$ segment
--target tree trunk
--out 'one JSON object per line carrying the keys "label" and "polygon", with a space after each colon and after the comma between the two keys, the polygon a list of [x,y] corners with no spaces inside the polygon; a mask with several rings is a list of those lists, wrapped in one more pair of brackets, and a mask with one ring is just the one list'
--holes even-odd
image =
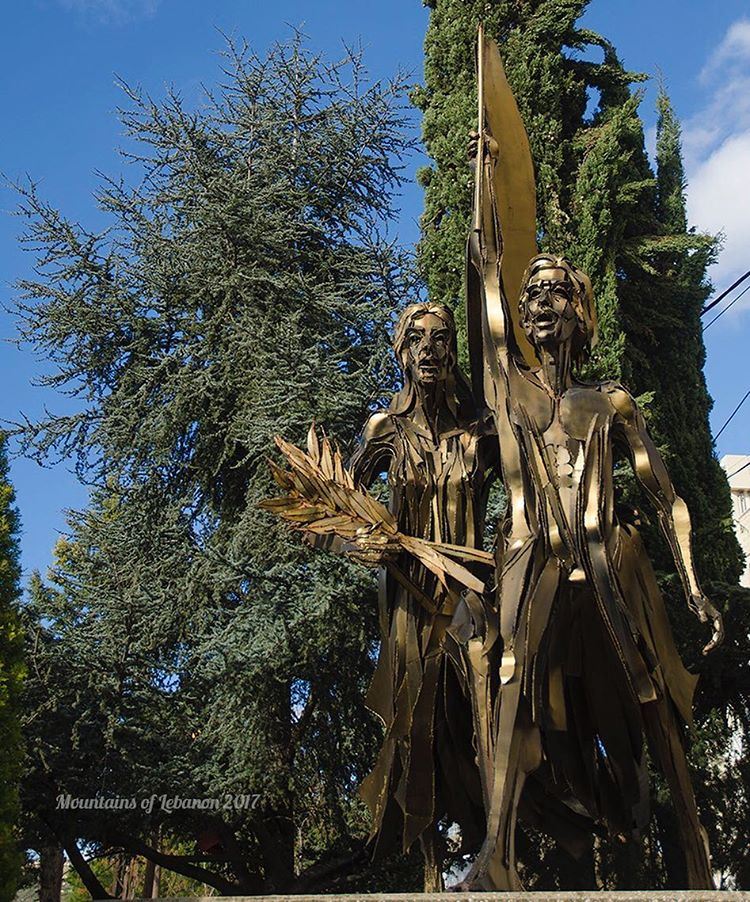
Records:
{"label": "tree trunk", "polygon": [[[295,848],[296,830],[294,820],[294,799],[290,790],[280,794],[273,810],[265,811],[257,833],[260,845],[264,876],[269,893],[286,893],[295,881]],[[273,692],[268,692],[267,703],[269,715],[273,714],[274,731],[269,737],[269,743],[276,749],[278,760],[282,762],[291,782],[294,755],[294,743],[302,737],[295,737],[292,722],[291,682],[284,681],[278,683]]]}
{"label": "tree trunk", "polygon": [[51,844],[43,847],[39,850],[40,856],[39,881],[39,902],[60,902],[61,896],[64,861],[64,855],[62,846],[58,844]]}
{"label": "tree trunk", "polygon": [[138,867],[138,859],[134,856],[126,859],[124,874],[120,896],[121,899],[129,899],[136,896],[136,887]]}
{"label": "tree trunk", "polygon": [[657,803],[653,807],[659,842],[662,852],[662,862],[666,875],[666,888],[671,889],[683,889],[688,886],[687,869],[684,851],[681,846],[676,816],[670,805]]}
{"label": "tree trunk", "polygon": [[[158,898],[160,887],[160,866],[150,859],[146,857],[146,864],[142,896],[146,899]],[[157,828],[152,835],[152,845],[155,850],[160,851],[160,832]]]}
{"label": "tree trunk", "polygon": [[120,898],[124,879],[125,863],[125,859],[124,855],[117,855],[113,861],[113,873],[112,882],[110,888],[110,893],[113,898]]}
{"label": "tree trunk", "polygon": [[79,875],[86,889],[94,899],[107,899],[114,898],[112,894],[108,893],[96,876],[78,848],[76,841],[71,839],[65,843],[65,851],[72,865]]}
{"label": "tree trunk", "polygon": [[290,810],[289,814],[275,812],[266,816],[256,830],[260,846],[266,884],[270,893],[285,893],[294,882],[294,828]]}
{"label": "tree trunk", "polygon": [[146,859],[142,896],[145,899],[150,899],[155,898],[154,891],[156,868],[157,867],[153,861]]}

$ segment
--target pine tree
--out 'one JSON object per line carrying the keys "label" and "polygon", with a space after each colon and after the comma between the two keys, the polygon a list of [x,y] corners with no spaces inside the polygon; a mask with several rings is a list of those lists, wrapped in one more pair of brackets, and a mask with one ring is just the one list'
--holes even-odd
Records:
{"label": "pine tree", "polygon": [[[107,234],[91,234],[42,202],[33,187],[25,190],[28,240],[39,254],[41,277],[23,285],[22,335],[57,365],[48,383],[77,393],[83,408],[71,417],[50,416],[21,435],[28,454],[73,456],[82,475],[95,485],[90,509],[74,516],[47,584],[36,584],[29,628],[48,661],[50,720],[28,719],[29,740],[50,753],[32,757],[25,782],[29,822],[36,813],[72,855],[83,880],[91,879],[75,850],[82,839],[102,853],[117,847],[233,894],[333,888],[348,874],[351,886],[365,886],[367,820],[354,792],[378,747],[378,727],[363,707],[378,629],[372,576],[339,558],[313,553],[257,509],[257,501],[274,492],[265,464],[277,432],[299,443],[313,419],[350,444],[372,405],[393,382],[387,325],[406,292],[403,254],[385,238],[408,136],[400,84],[367,84],[358,57],[328,66],[296,38],[263,59],[230,47],[226,84],[210,97],[208,111],[192,112],[172,93],[162,103],[127,88],[130,108],[124,115],[138,177],[104,182],[98,200],[112,221]],[[54,799],[59,794],[257,799],[256,805],[214,813],[59,812]],[[209,848],[192,859],[159,855],[150,842],[157,827],[173,847]],[[65,763],[70,738],[88,765]],[[34,705],[44,707],[45,684],[34,681]]]}
{"label": "pine tree", "polygon": [[[708,419],[711,404],[703,374],[705,356],[699,312],[710,290],[705,271],[716,255],[716,239],[688,228],[678,124],[664,94],[660,99],[656,174],[648,160],[639,112],[640,93],[632,87],[644,77],[625,70],[609,40],[578,25],[588,0],[430,0],[432,12],[426,40],[425,85],[414,94],[423,115],[423,137],[433,163],[419,174],[426,191],[420,263],[432,297],[462,310],[464,242],[470,221],[472,179],[465,159],[466,135],[476,126],[475,47],[479,20],[497,41],[528,132],[536,170],[539,240],[542,249],[565,253],[592,277],[600,325],[600,344],[587,367],[586,376],[623,382],[641,401],[675,483],[693,514],[699,575],[725,614],[729,635],[725,648],[707,660],[699,660],[700,633],[681,597],[668,550],[653,528],[646,529],[649,546],[670,599],[676,635],[690,667],[702,672],[695,740],[696,783],[717,859],[726,873],[739,880],[746,869],[733,845],[721,836],[721,817],[714,816],[736,799],[740,823],[750,821],[750,809],[718,758],[702,751],[732,742],[744,749],[750,736],[744,664],[747,654],[747,604],[735,586],[741,569],[741,553],[732,530],[729,491],[715,456]],[[679,853],[668,858],[669,816],[666,806],[660,806],[647,864],[637,879],[654,888],[664,879],[680,880]],[[606,885],[614,870],[633,878],[634,862],[601,859],[600,877]],[[536,861],[526,876],[541,888],[550,883],[553,871]]]}
{"label": "pine tree", "polygon": [[9,480],[4,438],[0,447],[0,902],[13,899],[20,870],[20,859],[16,829],[18,814],[18,783],[20,776],[22,750],[20,730],[20,695],[24,672],[22,634],[17,608],[20,574],[18,540],[19,526],[18,515],[14,506],[14,492]]}

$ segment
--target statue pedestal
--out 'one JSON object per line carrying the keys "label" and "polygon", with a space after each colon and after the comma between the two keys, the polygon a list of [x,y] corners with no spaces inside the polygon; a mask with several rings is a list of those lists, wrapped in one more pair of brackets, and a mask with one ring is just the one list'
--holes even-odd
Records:
{"label": "statue pedestal", "polygon": [[[626,891],[532,892],[510,893],[481,892],[425,894],[393,893],[322,895],[284,895],[241,897],[221,897],[223,902],[711,902],[723,900],[727,902],[750,902],[750,892],[715,891],[697,890],[690,891],[661,890],[657,891]],[[198,897],[178,898],[162,898],[157,902],[216,902],[217,897]]]}

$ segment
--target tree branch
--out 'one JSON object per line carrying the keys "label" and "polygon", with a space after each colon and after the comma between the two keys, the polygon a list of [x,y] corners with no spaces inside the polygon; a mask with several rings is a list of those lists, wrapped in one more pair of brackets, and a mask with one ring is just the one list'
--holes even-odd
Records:
{"label": "tree branch", "polygon": [[115,898],[105,890],[103,886],[94,873],[89,864],[80,852],[75,839],[64,840],[63,846],[68,857],[72,865],[80,877],[83,884],[86,889],[91,895],[93,899],[102,900]]}
{"label": "tree branch", "polygon": [[202,867],[188,863],[183,856],[177,856],[160,852],[136,837],[116,832],[109,832],[107,838],[112,844],[120,846],[133,854],[141,856],[162,867],[211,886],[218,890],[224,895],[240,895],[244,887]]}
{"label": "tree branch", "polygon": [[338,857],[327,862],[319,862],[310,866],[300,873],[290,889],[289,893],[299,893],[312,891],[321,882],[334,876],[354,865],[364,862],[367,858],[367,849],[364,844],[347,855]]}

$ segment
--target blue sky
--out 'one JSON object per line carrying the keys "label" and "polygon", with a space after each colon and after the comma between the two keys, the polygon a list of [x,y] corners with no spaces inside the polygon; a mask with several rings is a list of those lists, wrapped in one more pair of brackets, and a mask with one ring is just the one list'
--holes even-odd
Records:
{"label": "blue sky", "polygon": [[[258,51],[289,34],[289,25],[302,26],[313,46],[335,56],[343,43],[363,42],[368,67],[374,77],[388,77],[399,66],[421,76],[422,40],[429,13],[418,0],[384,0],[363,4],[342,0],[212,0],[13,0],[4,7],[0,77],[3,128],[0,146],[0,172],[12,180],[30,175],[40,183],[42,195],[69,216],[95,228],[102,221],[92,197],[97,169],[114,175],[124,167],[116,152],[123,138],[114,112],[123,99],[115,81],[118,75],[158,96],[167,83],[176,86],[186,99],[200,103],[201,84],[214,84],[219,77],[221,32],[247,39]],[[692,222],[701,229],[726,232],[725,253],[712,275],[719,290],[750,266],[750,209],[746,186],[750,163],[750,11],[745,0],[724,0],[710,6],[703,0],[592,0],[583,23],[612,39],[628,68],[664,77],[683,124]],[[45,469],[19,458],[11,466],[23,522],[22,560],[26,570],[47,567],[53,543],[64,526],[64,509],[83,505],[87,495],[65,464]],[[709,388],[715,400],[713,427],[717,430],[750,386],[745,358],[750,346],[750,291],[747,296],[707,332]],[[45,406],[60,411],[67,402],[30,384],[45,367],[30,352],[7,343],[0,347],[1,419],[17,421],[20,413],[37,416]],[[11,214],[17,200],[4,185],[0,191],[0,301],[7,306],[13,298],[12,282],[28,273],[33,259],[17,248],[18,221]],[[720,437],[718,453],[750,452],[750,402]],[[404,193],[400,234],[405,241],[415,240],[422,193],[414,185]],[[641,113],[653,134],[655,84],[647,86]],[[0,338],[14,336],[14,322],[0,312]]]}

